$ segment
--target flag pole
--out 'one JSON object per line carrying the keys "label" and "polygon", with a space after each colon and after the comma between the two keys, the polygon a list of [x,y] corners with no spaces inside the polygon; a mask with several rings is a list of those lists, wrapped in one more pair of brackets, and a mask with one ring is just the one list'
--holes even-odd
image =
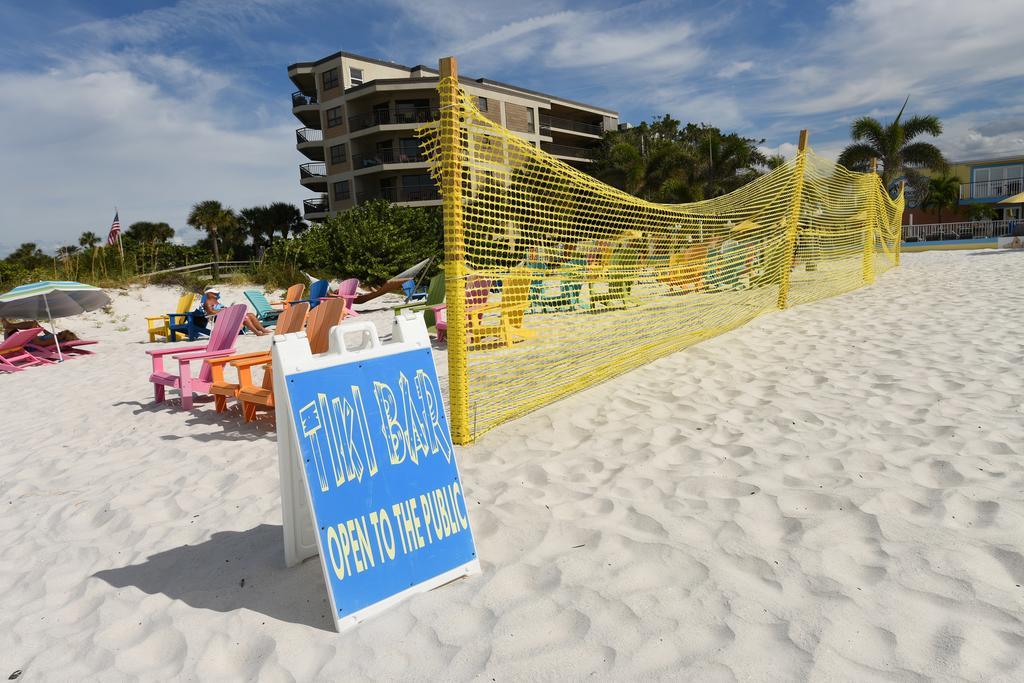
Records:
{"label": "flag pole", "polygon": [[117,244],[118,244],[120,260],[121,262],[122,278],[125,278],[125,269],[123,245],[121,239],[121,233],[118,208],[115,205],[115,216],[118,220]]}

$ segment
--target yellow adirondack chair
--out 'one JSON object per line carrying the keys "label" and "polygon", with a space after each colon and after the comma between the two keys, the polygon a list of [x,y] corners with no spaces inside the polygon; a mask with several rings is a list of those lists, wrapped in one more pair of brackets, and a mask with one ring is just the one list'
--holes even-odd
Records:
{"label": "yellow adirondack chair", "polygon": [[[158,316],[146,316],[148,330],[149,342],[155,342],[157,336],[169,337],[170,333],[169,327],[170,321],[168,315],[160,315]],[[193,293],[183,294],[179,299],[175,313],[181,315],[187,313],[193,309],[194,300],[196,295]]]}
{"label": "yellow adirondack chair", "polygon": [[[523,323],[524,316],[529,304],[530,284],[534,276],[529,268],[518,267],[511,270],[508,276],[503,278],[500,301],[467,307],[467,322],[471,346],[475,347],[501,345],[511,347],[515,342],[536,337],[536,331],[524,328]],[[499,320],[493,321],[496,313]],[[497,340],[484,342],[488,339]]]}
{"label": "yellow adirondack chair", "polygon": [[[254,419],[258,408],[273,409],[275,405],[272,378],[272,364],[266,359],[253,358],[232,363],[238,370],[239,386],[237,398],[241,402],[244,420],[248,423]],[[330,329],[339,324],[348,312],[343,299],[328,299],[323,301],[309,313],[307,324],[307,338],[312,354],[324,353],[328,347],[328,337]],[[264,372],[262,383],[258,386],[253,383],[251,371],[255,365],[262,365]]]}
{"label": "yellow adirondack chair", "polygon": [[[259,362],[270,362],[270,350],[265,350],[212,359],[208,361],[211,368],[212,378],[210,393],[215,397],[215,409],[218,413],[226,410],[228,398],[236,398],[240,386],[238,382],[231,382],[226,379],[224,370],[227,364],[253,359],[263,359]],[[284,334],[301,331],[303,327],[309,308],[309,302],[302,302],[288,306],[278,319],[274,334]]]}

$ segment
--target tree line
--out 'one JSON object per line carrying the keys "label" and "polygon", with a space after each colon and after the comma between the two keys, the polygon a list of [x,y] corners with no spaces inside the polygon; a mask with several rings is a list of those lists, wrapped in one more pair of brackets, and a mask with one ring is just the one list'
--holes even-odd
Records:
{"label": "tree line", "polygon": [[286,239],[302,232],[307,226],[298,207],[282,201],[235,211],[216,200],[205,200],[192,205],[186,223],[205,234],[194,246],[173,243],[176,232],[167,222],[138,221],[131,224],[120,234],[124,257],[116,246],[108,246],[106,236],[90,231],[82,232],[76,243],[63,244],[52,254],[45,253],[36,243],[28,242],[22,244],[0,262],[0,287],[7,288],[35,279],[58,277],[104,282],[123,280],[127,276],[214,260],[248,260],[258,258],[278,236]]}
{"label": "tree line", "polygon": [[[135,272],[149,272],[197,262],[254,259],[271,249],[279,266],[288,261],[292,274],[296,266],[319,266],[318,250],[349,223],[365,238],[358,247],[368,252],[363,255],[353,254],[346,239],[329,246],[345,253],[345,272],[357,270],[373,280],[422,252],[422,258],[441,255],[438,218],[432,214],[403,213],[399,216],[376,205],[347,219],[332,219],[330,227],[299,243],[293,239],[308,228],[298,207],[282,201],[235,211],[213,199],[194,204],[186,223],[205,234],[194,246],[174,244],[175,231],[167,222],[135,222],[122,235],[123,246]],[[783,157],[762,152],[763,139],[750,138],[703,123],[684,124],[667,114],[627,129],[606,132],[586,171],[602,181],[648,201],[671,203],[700,201],[726,194],[786,163]],[[942,134],[941,120],[929,115],[904,116],[907,102],[889,123],[870,117],[855,118],[850,128],[851,143],[842,152],[837,162],[851,170],[868,171],[874,159],[883,184],[894,193],[900,180],[905,180],[917,205],[939,212],[958,206],[959,182],[948,174],[948,163],[937,146],[920,138]],[[47,255],[33,243],[24,243],[0,263],[0,285],[12,286],[31,271],[57,270],[62,264],[66,275],[81,277],[84,271],[94,280],[113,277],[120,253],[104,247],[106,237],[86,230],[75,243],[62,246],[55,255]],[[379,236],[395,236],[395,224],[385,224],[400,218],[403,229],[413,226],[428,233],[431,239],[395,247]],[[978,207],[971,218],[991,218],[991,208]],[[392,256],[377,258],[386,251]]]}

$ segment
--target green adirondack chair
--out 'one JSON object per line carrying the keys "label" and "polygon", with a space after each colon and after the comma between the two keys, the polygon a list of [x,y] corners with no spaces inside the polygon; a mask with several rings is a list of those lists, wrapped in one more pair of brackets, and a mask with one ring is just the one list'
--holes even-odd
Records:
{"label": "green adirondack chair", "polygon": [[398,311],[406,309],[423,312],[426,325],[429,329],[435,325],[435,317],[432,307],[443,303],[445,299],[445,285],[444,274],[442,271],[431,278],[427,290],[427,297],[423,300],[397,306],[394,310]]}

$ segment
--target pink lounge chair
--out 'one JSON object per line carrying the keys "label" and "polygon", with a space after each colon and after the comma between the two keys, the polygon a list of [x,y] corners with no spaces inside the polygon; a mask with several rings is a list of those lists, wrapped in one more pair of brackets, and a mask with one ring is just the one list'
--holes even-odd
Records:
{"label": "pink lounge chair", "polygon": [[[73,340],[60,343],[60,349],[64,359],[87,355],[94,355],[95,352],[81,347],[97,344],[99,342],[92,340]],[[41,346],[35,343],[31,343],[25,346],[32,354],[40,358],[44,358],[51,361],[58,361],[60,357],[55,348],[51,346]]]}
{"label": "pink lounge chair", "polygon": [[0,371],[15,372],[30,366],[52,364],[50,360],[38,357],[29,352],[25,347],[42,332],[42,328],[37,327],[17,331],[0,342]]}
{"label": "pink lounge chair", "polygon": [[[152,373],[149,379],[154,386],[155,401],[162,402],[165,398],[165,387],[171,387],[180,391],[182,409],[192,409],[193,393],[209,393],[212,382],[212,371],[206,359],[235,354],[235,343],[242,326],[247,309],[245,304],[237,304],[227,308],[219,313],[214,320],[214,326],[208,343],[204,346],[190,346],[164,350],[146,350],[152,358]],[[164,370],[163,357],[170,354],[172,359],[178,361],[179,371],[177,375]],[[193,378],[190,363],[195,360],[203,361],[198,373]]]}

